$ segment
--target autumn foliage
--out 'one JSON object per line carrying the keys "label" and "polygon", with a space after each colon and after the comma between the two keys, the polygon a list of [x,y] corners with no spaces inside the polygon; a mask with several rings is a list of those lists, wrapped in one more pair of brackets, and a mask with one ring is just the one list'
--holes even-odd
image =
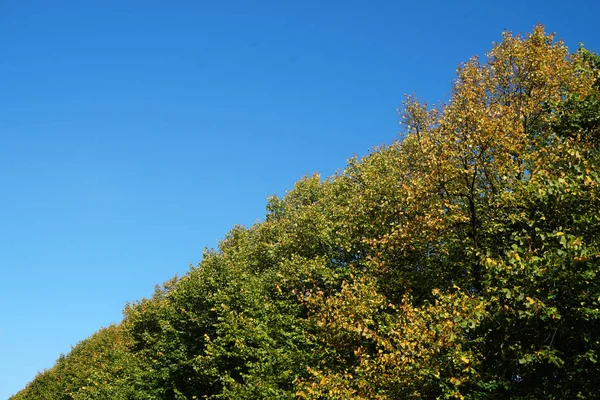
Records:
{"label": "autumn foliage", "polygon": [[516,37],[506,32],[485,58],[475,57],[458,68],[449,102],[432,107],[408,95],[401,111],[402,139],[361,159],[351,159],[344,171],[323,181],[318,175],[302,178],[283,198],[269,198],[265,220],[250,227],[234,227],[216,250],[205,250],[202,262],[183,277],[159,287],[153,297],[126,306],[122,323],[102,330],[79,344],[11,399],[439,399],[596,399],[600,390],[600,57],[582,48],[573,54],[538,25],[531,34]]}

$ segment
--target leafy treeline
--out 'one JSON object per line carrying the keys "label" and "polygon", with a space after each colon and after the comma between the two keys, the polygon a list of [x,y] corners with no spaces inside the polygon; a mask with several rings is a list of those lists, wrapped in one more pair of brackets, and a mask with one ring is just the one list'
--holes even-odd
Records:
{"label": "leafy treeline", "polygon": [[526,36],[504,35],[482,61],[475,57],[458,68],[450,101],[434,108],[408,96],[400,116],[405,127],[402,140],[372,152],[368,157],[350,160],[344,171],[324,181],[317,175],[302,179],[282,198],[269,198],[265,220],[250,227],[235,227],[215,250],[205,251],[202,262],[181,279],[165,283],[151,298],[126,306],[122,324],[105,328],[80,343],[11,399],[413,399],[455,398],[480,399],[554,399],[597,398],[600,391],[600,67],[600,57],[582,48],[574,55],[539,26]]}

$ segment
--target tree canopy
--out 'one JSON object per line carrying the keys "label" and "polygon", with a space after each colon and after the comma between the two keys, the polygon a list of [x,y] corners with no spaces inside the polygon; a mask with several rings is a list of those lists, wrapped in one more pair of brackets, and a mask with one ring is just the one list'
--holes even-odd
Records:
{"label": "tree canopy", "polygon": [[201,263],[182,277],[159,286],[152,297],[126,306],[121,324],[102,329],[59,358],[53,368],[44,371],[12,399],[363,399],[535,399],[596,398],[600,385],[600,57],[582,47],[574,54],[539,25],[528,35],[506,33],[484,58],[475,57],[458,67],[449,102],[432,107],[412,96],[406,97],[399,117],[404,128],[400,139],[361,158],[352,158],[342,172],[324,180],[318,175],[303,177],[285,196],[268,199],[266,219],[249,227],[235,226],[215,250],[205,250]]}

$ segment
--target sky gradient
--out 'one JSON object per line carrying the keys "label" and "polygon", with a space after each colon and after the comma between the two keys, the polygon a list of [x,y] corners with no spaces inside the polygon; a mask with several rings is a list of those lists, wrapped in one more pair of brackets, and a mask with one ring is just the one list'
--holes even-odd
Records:
{"label": "sky gradient", "polygon": [[540,22],[575,50],[581,40],[590,50],[600,51],[599,6],[598,1],[455,1],[451,2],[351,1],[101,1],[52,1],[4,0],[0,2],[0,283],[0,400],[22,389],[40,370],[51,367],[59,355],[101,327],[120,322],[123,305],[150,295],[154,286],[200,262],[203,248],[215,246],[235,224],[250,225],[264,217],[267,196],[284,194],[303,175],[319,172],[324,178],[344,168],[347,157],[367,155],[371,148],[398,139],[398,109],[406,92],[432,103],[447,100],[456,66],[476,54],[483,55],[505,30],[528,32]]}

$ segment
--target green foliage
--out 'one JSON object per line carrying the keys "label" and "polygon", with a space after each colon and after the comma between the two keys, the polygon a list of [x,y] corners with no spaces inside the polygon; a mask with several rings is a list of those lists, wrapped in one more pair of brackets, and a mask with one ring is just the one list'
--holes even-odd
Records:
{"label": "green foliage", "polygon": [[539,26],[528,36],[505,35],[482,62],[477,57],[459,67],[450,102],[433,109],[411,97],[406,99],[401,119],[406,128],[402,140],[374,151],[362,159],[351,159],[344,171],[324,181],[317,175],[303,178],[283,198],[269,198],[265,220],[250,227],[234,227],[215,251],[205,251],[201,264],[157,289],[153,297],[126,306],[122,324],[98,331],[41,374],[13,399],[392,399],[403,398],[534,399],[595,398],[600,390],[600,95],[600,57],[582,48],[574,55]]}
{"label": "green foliage", "polygon": [[115,399],[119,400],[130,399],[134,392],[131,379],[138,373],[138,367],[136,361],[129,351],[129,344],[127,335],[121,326],[113,325],[103,329],[76,345],[67,356],[61,355],[54,366],[40,374],[30,383],[26,389],[13,396],[13,400],[42,399],[63,399],[88,400]]}

